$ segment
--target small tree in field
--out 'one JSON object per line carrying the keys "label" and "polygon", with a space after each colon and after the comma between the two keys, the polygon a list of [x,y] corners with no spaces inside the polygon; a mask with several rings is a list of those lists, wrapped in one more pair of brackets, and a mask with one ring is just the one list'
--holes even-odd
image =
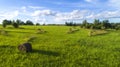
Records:
{"label": "small tree in field", "polygon": [[19,24],[13,21],[13,24],[12,24],[14,28],[19,28]]}
{"label": "small tree in field", "polygon": [[34,25],[32,21],[28,20],[26,21],[26,25]]}
{"label": "small tree in field", "polygon": [[37,23],[36,22],[36,26],[39,26],[41,24]]}
{"label": "small tree in field", "polygon": [[2,24],[5,29],[7,25],[6,23],[5,23]]}
{"label": "small tree in field", "polygon": [[5,29],[7,25],[7,20],[3,20],[2,25]]}

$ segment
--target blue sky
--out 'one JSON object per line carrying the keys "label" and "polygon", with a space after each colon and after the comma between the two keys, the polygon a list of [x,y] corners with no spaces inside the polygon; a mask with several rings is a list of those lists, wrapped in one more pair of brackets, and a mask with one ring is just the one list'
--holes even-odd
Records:
{"label": "blue sky", "polygon": [[20,19],[24,21],[29,20],[33,21],[35,23],[48,23],[46,24],[53,23],[64,23],[66,21],[71,21],[80,22],[86,19],[90,22],[91,22],[95,19],[108,19],[112,22],[119,22],[120,20],[120,6],[120,0],[0,0],[0,22],[5,19],[12,20]]}

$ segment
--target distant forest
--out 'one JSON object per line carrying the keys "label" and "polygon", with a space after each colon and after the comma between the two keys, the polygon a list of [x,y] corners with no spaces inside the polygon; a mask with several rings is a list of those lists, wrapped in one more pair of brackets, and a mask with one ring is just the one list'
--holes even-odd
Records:
{"label": "distant forest", "polygon": [[68,26],[80,26],[81,28],[94,29],[114,29],[119,30],[120,28],[120,23],[112,23],[108,21],[110,20],[105,20],[101,21],[98,19],[96,19],[92,22],[94,23],[90,23],[86,20],[82,20],[84,21],[81,23],[67,22],[65,22],[65,25]]}
{"label": "distant forest", "polygon": [[[86,28],[86,29],[116,29],[116,30],[119,30],[120,29],[120,23],[111,23],[111,22],[109,22],[109,20],[103,20],[103,21],[100,21],[99,19],[96,19],[93,21],[93,23],[89,23],[87,20],[83,20],[82,23],[75,23],[75,22],[65,22],[65,24],[47,24],[47,25],[53,25],[54,27],[55,25],[65,25],[65,26],[80,26],[81,28]],[[31,20],[27,20],[25,23],[24,21],[18,19],[17,20],[7,20],[6,18],[5,20],[2,21],[2,24],[4,28],[8,25],[13,25],[15,28],[18,28],[19,27],[19,25],[40,25],[40,23],[37,23],[35,24]],[[46,24],[42,24],[42,25],[46,25]]]}

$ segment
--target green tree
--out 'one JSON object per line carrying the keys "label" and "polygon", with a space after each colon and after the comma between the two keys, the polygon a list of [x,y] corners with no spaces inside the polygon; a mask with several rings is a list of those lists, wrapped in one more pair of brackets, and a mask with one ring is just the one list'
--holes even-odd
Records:
{"label": "green tree", "polygon": [[34,25],[32,21],[28,20],[26,21],[26,25]]}
{"label": "green tree", "polygon": [[82,25],[81,24],[82,28],[89,28],[89,22],[88,24],[87,20],[83,20]]}
{"label": "green tree", "polygon": [[41,23],[36,23],[36,26],[39,26],[40,24]]}
{"label": "green tree", "polygon": [[93,28],[96,29],[101,29],[101,21],[100,23],[99,19],[95,19],[93,23]]}
{"label": "green tree", "polygon": [[73,23],[72,21],[70,22],[65,22],[65,25],[68,26],[76,26],[76,23]]}
{"label": "green tree", "polygon": [[100,23],[99,19],[95,19],[94,21],[94,25],[96,25],[96,26],[100,24]]}
{"label": "green tree", "polygon": [[17,19],[16,22],[18,24],[22,23],[21,22],[21,20]]}
{"label": "green tree", "polygon": [[19,28],[19,24],[13,20],[12,24],[14,28]]}
{"label": "green tree", "polygon": [[5,29],[7,25],[7,20],[5,20],[7,19],[3,20],[2,25]]}
{"label": "green tree", "polygon": [[18,20],[17,18],[16,23],[20,25],[25,25],[25,23],[19,19]]}
{"label": "green tree", "polygon": [[101,24],[103,28],[104,27],[105,29],[109,28],[112,28],[112,26],[109,22],[109,20],[103,20]]}

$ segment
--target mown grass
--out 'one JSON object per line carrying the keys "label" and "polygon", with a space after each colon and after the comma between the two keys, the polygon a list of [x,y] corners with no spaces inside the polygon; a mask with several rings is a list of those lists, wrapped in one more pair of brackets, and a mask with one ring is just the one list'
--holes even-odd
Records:
{"label": "mown grass", "polygon": [[[0,67],[119,67],[120,65],[120,61],[119,63],[120,57],[120,31],[116,31],[112,30],[108,31],[107,32],[106,34],[91,36],[88,35],[88,34],[90,30],[86,29],[81,29],[80,27],[76,27],[80,30],[76,32],[69,34],[66,32],[72,27],[60,26],[21,26],[21,28],[17,29],[15,29],[10,26],[8,28],[4,29],[4,30],[8,32],[8,35],[0,35]],[[33,50],[33,52],[29,53],[23,53],[19,52],[17,48],[19,44],[21,44],[28,41],[32,44]],[[37,30],[37,29],[42,29],[48,32],[41,34],[36,34]],[[98,32],[97,33],[98,35]],[[35,38],[32,38],[33,37]],[[30,39],[31,38],[33,39]]]}

